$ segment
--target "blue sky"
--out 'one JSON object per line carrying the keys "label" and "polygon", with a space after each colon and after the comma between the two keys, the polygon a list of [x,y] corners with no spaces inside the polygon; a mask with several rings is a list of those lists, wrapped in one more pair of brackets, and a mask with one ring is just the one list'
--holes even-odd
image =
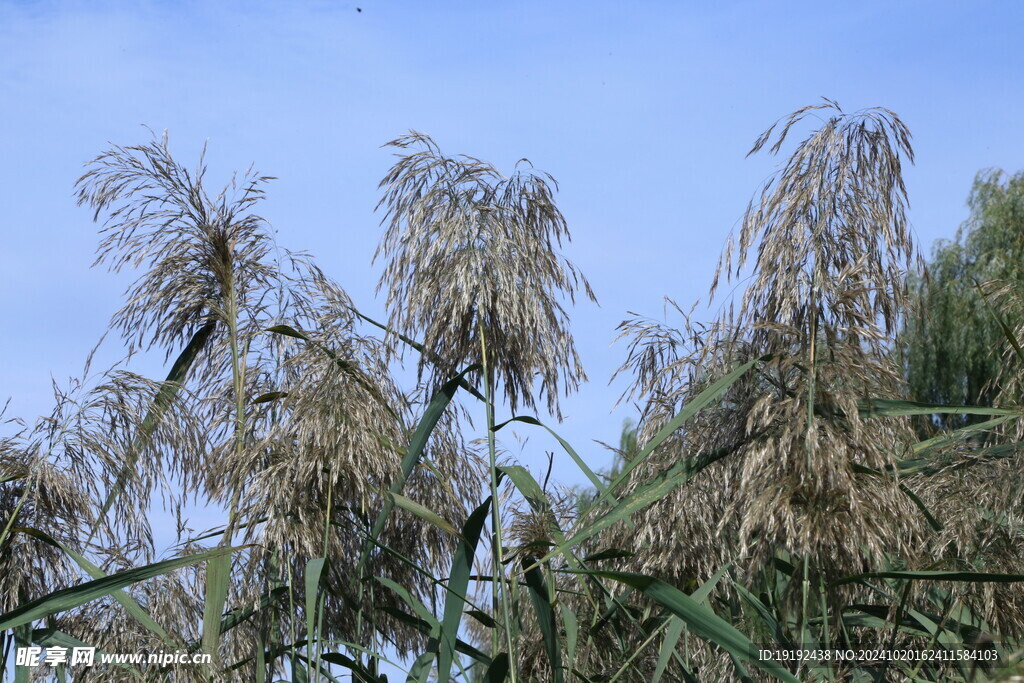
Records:
{"label": "blue sky", "polygon": [[[86,354],[100,337],[131,277],[90,268],[98,237],[89,212],[75,206],[71,189],[85,162],[111,143],[132,144],[148,139],[142,124],[170,133],[172,150],[189,166],[208,139],[212,181],[251,165],[277,178],[262,209],[284,247],[309,251],[367,312],[383,316],[383,302],[373,293],[381,268],[369,265],[380,233],[376,184],[393,160],[382,144],[411,128],[431,135],[447,152],[473,154],[508,170],[522,156],[557,177],[574,242],[564,251],[588,276],[601,302],[573,310],[574,333],[591,381],[567,405],[562,433],[601,468],[609,458],[591,439],[614,442],[627,411],[610,412],[621,387],[606,384],[625,354],[624,344],[610,346],[627,311],[660,317],[666,294],[686,306],[705,296],[720,250],[753,194],[779,161],[765,155],[743,158],[757,135],[778,118],[825,95],[850,110],[881,105],[896,111],[912,129],[918,164],[906,171],[914,230],[926,251],[937,237],[951,237],[966,214],[965,200],[975,173],[985,167],[1024,170],[1020,40],[1024,4],[1005,2],[584,2],[422,3],[357,0],[350,2],[152,2],[146,3],[0,2],[0,147],[4,161],[0,166],[0,303],[5,329],[0,341],[0,398],[12,397],[8,415],[30,419],[49,410],[50,381],[79,374]],[[555,446],[537,434],[523,454],[537,468],[544,450]],[[161,359],[148,358],[134,367],[162,377]],[[582,482],[569,463],[557,471],[565,483]],[[117,344],[108,342],[107,360],[116,358]],[[702,306],[697,319],[714,316]]]}
{"label": "blue sky", "polygon": [[[97,239],[90,213],[75,206],[71,189],[85,162],[112,142],[130,145],[148,139],[143,125],[169,132],[174,153],[189,166],[208,140],[211,182],[251,165],[277,178],[262,209],[285,248],[310,251],[363,309],[383,317],[383,305],[374,292],[380,269],[369,264],[380,233],[376,184],[393,160],[382,144],[411,128],[431,135],[447,152],[472,154],[509,170],[524,155],[561,182],[560,203],[575,237],[565,253],[587,274],[601,302],[573,310],[574,332],[591,380],[568,404],[563,432],[601,467],[608,459],[590,440],[614,441],[627,410],[609,413],[621,388],[606,383],[625,355],[624,344],[610,345],[627,310],[660,317],[664,295],[686,305],[704,297],[722,245],[757,188],[779,161],[765,155],[743,158],[756,136],[774,120],[824,94],[850,110],[877,105],[895,109],[912,129],[919,163],[906,171],[917,241],[927,249],[937,237],[951,236],[966,214],[965,199],[974,174],[983,167],[1024,168],[1024,138],[1018,132],[1022,101],[1017,33],[1024,12],[1017,3],[628,3],[390,3],[362,0],[328,3],[0,3],[0,84],[4,93],[0,203],[4,248],[0,254],[0,306],[8,327],[2,339],[2,394],[13,397],[8,415],[31,418],[49,409],[49,381],[79,374],[86,354],[101,335],[130,277],[90,268]],[[136,367],[162,377],[161,359],[142,359]],[[540,438],[524,455],[528,462],[550,444]],[[572,484],[582,479],[567,467],[562,480]],[[714,314],[699,307],[696,318]]]}

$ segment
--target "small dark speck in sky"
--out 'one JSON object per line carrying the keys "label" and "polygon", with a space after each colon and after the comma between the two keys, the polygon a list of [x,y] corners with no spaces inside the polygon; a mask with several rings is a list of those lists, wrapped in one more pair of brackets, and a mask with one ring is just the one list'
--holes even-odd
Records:
{"label": "small dark speck in sky", "polygon": [[362,9],[358,7],[356,8],[357,12],[361,13],[362,11]]}

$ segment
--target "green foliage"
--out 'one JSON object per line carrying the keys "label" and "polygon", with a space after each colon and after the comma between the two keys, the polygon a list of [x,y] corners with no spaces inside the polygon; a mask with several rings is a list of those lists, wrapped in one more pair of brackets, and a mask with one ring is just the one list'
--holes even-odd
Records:
{"label": "green foliage", "polygon": [[[997,170],[985,170],[976,176],[968,201],[970,216],[960,227],[955,240],[937,242],[925,274],[912,276],[910,283],[912,302],[897,342],[911,395],[916,400],[935,403],[991,405],[1000,392],[999,378],[1004,362],[1001,351],[1007,348],[1006,332],[999,322],[1004,313],[992,295],[993,283],[1005,283],[1018,288],[1024,283],[1024,173],[1009,175]],[[967,424],[965,416],[948,416],[942,421],[949,426]],[[1009,321],[1010,327],[1021,321]]]}
{"label": "green foliage", "polygon": [[[615,481],[621,474],[626,464],[632,461],[639,453],[637,426],[632,420],[626,419],[623,423],[618,446],[614,451],[614,457],[611,467],[600,475],[608,482]],[[576,491],[576,502],[577,512],[581,514],[587,510],[597,499],[606,487],[603,483],[599,482],[593,487],[585,487]]]}

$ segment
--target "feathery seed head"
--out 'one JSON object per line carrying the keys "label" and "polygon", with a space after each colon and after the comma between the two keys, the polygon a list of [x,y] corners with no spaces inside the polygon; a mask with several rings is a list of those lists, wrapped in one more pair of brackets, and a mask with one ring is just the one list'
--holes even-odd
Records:
{"label": "feathery seed head", "polygon": [[426,352],[420,362],[420,372],[430,363],[434,382],[445,381],[467,365],[482,361],[481,344],[486,341],[489,369],[502,383],[513,410],[520,402],[533,408],[535,380],[550,412],[559,416],[559,390],[573,391],[585,377],[568,328],[570,323],[560,301],[563,296],[573,301],[579,287],[594,301],[587,279],[555,251],[570,236],[564,218],[554,202],[555,180],[520,163],[512,176],[503,178],[493,166],[468,156],[445,157],[429,137],[413,132],[388,144],[401,149],[419,148],[402,156],[381,182],[386,230],[375,255],[388,261],[378,289],[386,288],[391,325],[398,332],[422,336]]}
{"label": "feathery seed head", "polygon": [[108,212],[97,259],[116,272],[126,266],[147,269],[127,292],[128,302],[115,316],[113,324],[137,345],[164,345],[170,354],[175,344],[182,344],[206,321],[224,322],[233,313],[227,308],[242,308],[267,289],[274,271],[265,261],[273,248],[263,220],[249,211],[263,196],[262,186],[272,178],[254,173],[251,169],[213,198],[203,186],[206,170],[203,155],[192,173],[171,157],[167,134],[146,144],[128,147],[114,146],[90,162],[86,173],[76,182],[78,202],[93,207],[97,219],[102,212]]}

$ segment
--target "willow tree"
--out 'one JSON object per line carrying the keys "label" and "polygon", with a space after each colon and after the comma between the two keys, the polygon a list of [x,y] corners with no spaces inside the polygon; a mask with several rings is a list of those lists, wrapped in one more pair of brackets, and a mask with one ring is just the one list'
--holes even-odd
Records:
{"label": "willow tree", "polygon": [[[1024,547],[1024,488],[1019,477],[1024,426],[1019,418],[1024,390],[1024,358],[1020,346],[1024,333],[1024,174],[1008,175],[995,169],[978,173],[968,201],[971,216],[960,228],[955,242],[938,244],[932,262],[914,290],[917,308],[909,317],[902,337],[905,367],[912,390],[921,398],[994,407],[1006,411],[1002,416],[943,415],[942,427],[963,429],[944,461],[965,463],[936,475],[934,490],[925,491],[924,501],[941,517],[943,528],[930,545],[948,565],[990,572],[1018,572]],[[969,587],[953,586],[950,593],[982,618],[1003,638],[1020,638],[1024,632],[1024,590],[1019,583],[985,583]]]}
{"label": "willow tree", "polygon": [[[993,295],[1006,285],[1020,290],[1024,280],[1024,174],[1008,175],[1002,171],[989,169],[978,173],[968,199],[969,217],[960,227],[954,240],[937,242],[925,271],[913,280],[911,307],[900,335],[900,349],[911,394],[919,401],[960,405],[991,405],[1000,391],[1001,370],[1007,361],[1015,365],[1013,357],[1003,359],[1001,351],[1011,348],[1006,333],[1020,321],[1005,317],[1000,297]],[[961,426],[969,418],[961,416],[944,416],[948,426]]]}

